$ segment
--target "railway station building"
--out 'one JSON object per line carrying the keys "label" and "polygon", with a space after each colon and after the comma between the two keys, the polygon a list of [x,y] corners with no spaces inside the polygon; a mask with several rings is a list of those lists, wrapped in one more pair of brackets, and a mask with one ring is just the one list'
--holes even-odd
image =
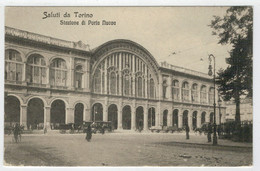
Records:
{"label": "railway station building", "polygon": [[[5,27],[5,106],[5,125],[18,123],[26,128],[36,126],[42,128],[55,129],[57,125],[70,123],[81,124],[85,121],[111,121],[117,130],[134,130],[141,126],[145,131],[154,126],[176,126],[180,128],[187,124],[192,128],[200,127],[204,122],[213,122],[213,106],[214,96],[213,79],[207,74],[169,64],[165,62],[159,64],[151,53],[141,45],[130,40],[121,39],[109,41],[91,50],[82,41],[76,42],[66,41],[13,28]],[[226,107],[222,106],[216,110],[216,123],[224,122],[225,111]]]}

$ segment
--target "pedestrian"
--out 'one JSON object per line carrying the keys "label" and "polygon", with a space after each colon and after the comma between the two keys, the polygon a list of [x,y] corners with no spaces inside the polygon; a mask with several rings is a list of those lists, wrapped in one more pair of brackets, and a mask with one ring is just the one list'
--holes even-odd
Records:
{"label": "pedestrian", "polygon": [[19,135],[20,137],[20,128],[17,122],[16,125],[15,125],[13,133],[14,133],[14,139],[16,143],[19,141],[18,138]]}
{"label": "pedestrian", "polygon": [[101,127],[101,130],[102,136],[105,132],[105,126],[103,124]]}
{"label": "pedestrian", "polygon": [[208,124],[207,134],[208,142],[212,142],[211,141],[212,127],[211,123]]}
{"label": "pedestrian", "polygon": [[47,128],[45,126],[44,130],[44,134],[48,133],[47,132]]}
{"label": "pedestrian", "polygon": [[218,125],[217,128],[218,138],[220,138],[221,132],[221,125]]}
{"label": "pedestrian", "polygon": [[90,125],[88,125],[86,132],[86,139],[89,143],[91,141],[92,135],[92,130]]}
{"label": "pedestrian", "polygon": [[189,133],[190,129],[187,123],[185,128],[186,134],[186,139],[189,139]]}

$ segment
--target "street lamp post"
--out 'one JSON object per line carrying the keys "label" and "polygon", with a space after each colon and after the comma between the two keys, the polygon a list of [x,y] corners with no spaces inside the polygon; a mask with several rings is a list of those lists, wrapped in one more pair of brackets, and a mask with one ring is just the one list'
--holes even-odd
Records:
{"label": "street lamp post", "polygon": [[[215,89],[216,85],[215,87],[216,82],[215,77],[215,56],[211,54],[209,56],[209,68],[208,68],[209,70],[208,75],[211,76],[212,76],[213,73],[213,75],[214,91],[214,104],[213,102],[214,110],[214,125],[213,129],[214,127],[213,138],[213,145],[217,145],[217,141],[216,128],[216,99],[215,101],[216,95]],[[212,67],[211,62],[213,58],[213,63],[214,67],[213,68],[213,72],[212,71]]]}
{"label": "street lamp post", "polygon": [[219,110],[219,125],[221,125],[221,102],[222,102],[220,98],[220,96],[218,100]]}

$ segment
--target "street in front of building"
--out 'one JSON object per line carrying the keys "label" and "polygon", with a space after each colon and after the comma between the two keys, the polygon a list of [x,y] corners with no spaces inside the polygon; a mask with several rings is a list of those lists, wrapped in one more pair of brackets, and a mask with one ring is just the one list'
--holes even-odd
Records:
{"label": "street in front of building", "polygon": [[26,166],[248,166],[252,165],[252,143],[239,143],[228,140],[218,139],[218,146],[212,146],[212,143],[208,143],[206,135],[200,135],[192,132],[188,141],[184,133],[138,133],[129,131],[122,133],[93,134],[91,142],[86,142],[84,134],[31,134],[23,135],[21,142],[17,143],[12,142],[12,136],[5,135],[4,144],[5,150],[4,155],[5,165]]}

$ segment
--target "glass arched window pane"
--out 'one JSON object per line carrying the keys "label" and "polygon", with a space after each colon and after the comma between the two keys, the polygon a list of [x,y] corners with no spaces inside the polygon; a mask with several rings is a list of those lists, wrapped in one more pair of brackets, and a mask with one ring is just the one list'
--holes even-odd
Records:
{"label": "glass arched window pane", "polygon": [[209,90],[209,103],[212,104],[213,104],[214,100],[214,88],[211,87]]}
{"label": "glass arched window pane", "polygon": [[23,65],[21,55],[18,51],[10,49],[5,51],[5,79],[11,81],[18,81],[17,83],[22,81],[23,68],[24,64]]}
{"label": "glass arched window pane", "polygon": [[154,98],[154,93],[155,95],[154,88],[154,80],[152,79],[150,79],[150,97],[153,98]]}
{"label": "glass arched window pane", "polygon": [[117,85],[116,82],[117,84],[116,76],[115,72],[111,72],[110,75],[110,81],[109,79],[110,82],[110,86],[109,84],[110,88],[110,93],[112,94],[116,94],[117,87],[115,86]]}
{"label": "glass arched window pane", "polygon": [[123,86],[124,91],[124,95],[130,95],[130,76],[128,75],[124,75],[124,88]]}
{"label": "glass arched window pane", "polygon": [[179,100],[179,81],[177,80],[173,80],[172,85],[172,90],[173,96],[172,96],[174,100]]}
{"label": "glass arched window pane", "polygon": [[34,55],[30,55],[27,61],[27,65],[26,74],[27,82],[31,83],[42,84],[46,84],[46,63],[44,59],[45,58],[38,54],[32,54]]}
{"label": "glass arched window pane", "polygon": [[76,66],[75,71],[75,87],[78,88],[82,88],[82,82],[83,70],[81,65],[77,65],[79,66]]}
{"label": "glass arched window pane", "polygon": [[137,78],[137,82],[138,88],[137,86],[138,97],[142,97],[142,78],[140,77]]}
{"label": "glass arched window pane", "polygon": [[99,69],[97,69],[94,76],[94,91],[100,93],[101,91],[101,73]]}
{"label": "glass arched window pane", "polygon": [[163,82],[163,98],[166,98],[166,93],[167,85],[167,81],[165,79]]}
{"label": "glass arched window pane", "polygon": [[66,86],[67,78],[67,69],[65,60],[64,60],[60,58],[57,58],[53,60],[50,66],[51,66],[50,71],[50,82],[52,86]]}
{"label": "glass arched window pane", "polygon": [[189,86],[188,82],[184,82],[182,85],[182,97],[184,101],[189,101],[190,94],[189,91]]}
{"label": "glass arched window pane", "polygon": [[192,87],[192,102],[198,102],[199,98],[198,100],[198,89],[197,91],[198,87],[197,84],[193,84]]}
{"label": "glass arched window pane", "polygon": [[203,85],[201,88],[200,97],[201,103],[207,103],[207,99],[206,86]]}

